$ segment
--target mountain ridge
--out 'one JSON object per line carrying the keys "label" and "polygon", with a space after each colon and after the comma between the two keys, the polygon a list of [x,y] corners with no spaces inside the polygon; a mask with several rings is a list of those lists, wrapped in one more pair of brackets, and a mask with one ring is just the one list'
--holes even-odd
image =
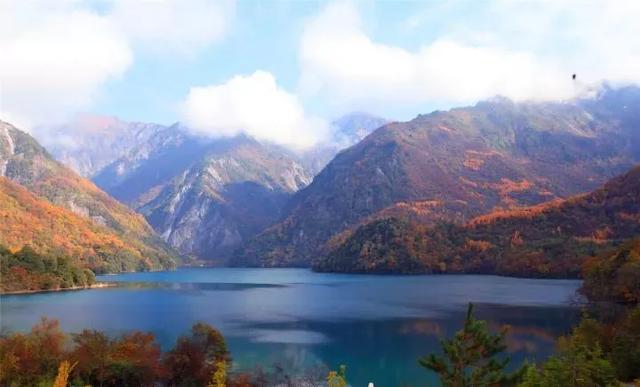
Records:
{"label": "mountain ridge", "polygon": [[[94,176],[94,181],[107,192],[145,215],[148,221],[165,240],[182,253],[202,258],[227,257],[239,244],[280,220],[283,208],[291,195],[311,182],[314,168],[323,165],[341,149],[337,142],[347,145],[357,141],[387,120],[365,113],[351,113],[334,122],[332,140],[304,152],[294,152],[279,146],[257,141],[245,135],[215,139],[194,136],[180,123],[158,130],[145,142],[132,146],[129,152],[108,165]],[[219,178],[225,180],[224,184],[216,183]],[[244,170],[239,170],[238,165],[244,165]]]}
{"label": "mountain ridge", "polygon": [[[429,201],[463,204],[460,214],[461,221],[495,210],[531,205],[592,190],[609,178],[628,169],[640,160],[640,142],[634,128],[640,127],[640,88],[606,90],[594,100],[559,103],[516,103],[503,99],[481,102],[473,106],[433,112],[405,123],[390,123],[378,129],[359,143],[337,155],[316,177],[311,185],[295,194],[287,208],[285,219],[257,236],[236,252],[233,264],[240,266],[309,266],[311,258],[321,253],[323,245],[333,236],[356,225],[364,219],[398,202]],[[625,116],[615,110],[621,101],[628,107]]]}

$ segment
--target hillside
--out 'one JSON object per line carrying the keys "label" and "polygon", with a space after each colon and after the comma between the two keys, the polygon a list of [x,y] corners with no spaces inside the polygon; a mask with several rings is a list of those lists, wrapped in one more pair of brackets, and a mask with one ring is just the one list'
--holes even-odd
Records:
{"label": "hillside", "polygon": [[601,302],[614,302],[632,305],[640,304],[640,238],[636,238],[615,249],[608,249],[596,256],[590,258],[584,263],[583,270],[584,280],[580,292],[592,301]]}
{"label": "hillside", "polygon": [[175,124],[169,127],[163,128],[149,137],[146,141],[138,143],[123,155],[103,168],[94,176],[93,181],[100,187],[117,199],[133,208],[146,204],[163,185],[197,163],[203,156],[211,142],[191,136],[180,124]]}
{"label": "hillside", "polygon": [[557,277],[577,277],[586,258],[640,235],[640,167],[636,167],[627,173],[611,180],[591,193],[515,210],[498,211],[477,217],[462,225],[443,223],[430,227],[394,218],[377,220],[360,227],[349,236],[331,246],[328,255],[315,263],[314,269],[322,271],[396,273],[446,272],[455,273],[492,273],[522,276]]}
{"label": "hillside", "polygon": [[[312,184],[294,195],[286,210],[286,219],[256,237],[236,253],[233,264],[243,266],[308,266],[313,258],[321,254],[324,245],[332,237],[359,224],[368,218],[400,202],[433,202],[462,222],[487,212],[537,204],[559,198],[564,198],[594,189],[608,179],[627,170],[640,160],[640,138],[637,133],[640,122],[640,88],[606,89],[594,100],[578,100],[561,103],[515,103],[502,98],[481,102],[474,106],[435,112],[404,123],[390,123],[380,128],[356,145],[338,154],[314,180]],[[443,217],[423,217],[424,224],[432,224]]]}
{"label": "hillside", "polygon": [[36,253],[54,256],[70,256],[81,266],[99,272],[111,272],[155,269],[174,265],[170,255],[156,253],[138,240],[119,234],[114,231],[72,211],[53,204],[36,196],[23,187],[4,177],[0,177],[0,246],[4,246],[12,251],[18,251],[25,246],[32,248]]}
{"label": "hillside", "polygon": [[324,142],[303,152],[294,152],[268,143],[258,143],[245,136],[230,138],[209,138],[196,136],[186,127],[179,123],[166,127],[153,124],[126,122],[113,117],[82,115],[66,125],[36,132],[60,161],[90,176],[99,187],[129,207],[145,214],[149,222],[168,242],[182,253],[207,259],[225,258],[236,247],[279,220],[284,206],[294,192],[309,184],[313,176],[341,150],[356,143],[387,121],[370,114],[357,112],[345,115],[332,123],[331,137]]}
{"label": "hillside", "polygon": [[[112,270],[123,270],[118,265],[107,263],[108,260],[129,262],[125,265],[128,271],[133,267],[144,267],[156,269],[174,266],[175,255],[154,232],[142,216],[137,214],[107,195],[93,184],[51,158],[51,157],[31,136],[0,120],[0,175],[6,178],[3,183],[5,194],[14,198],[13,204],[2,202],[11,217],[13,209],[22,214],[18,218],[28,223],[5,223],[5,227],[16,230],[21,225],[28,229],[32,222],[38,222],[38,216],[33,216],[31,209],[35,208],[48,213],[64,211],[64,217],[71,213],[84,222],[77,229],[78,233],[91,225],[106,230],[110,236],[116,236],[127,246],[125,255],[120,256],[118,251],[107,248],[108,253],[105,257],[105,266]],[[25,206],[21,199],[26,198],[24,194],[27,190],[35,196],[29,199],[43,202],[37,206]],[[44,242],[33,241],[41,244],[40,251],[67,243],[70,249],[74,250],[75,242],[62,241],[46,248]],[[20,241],[31,244],[28,239],[19,239],[5,245],[13,249],[21,248]],[[7,179],[22,186],[25,190],[21,190],[10,186]],[[60,234],[62,239],[68,231],[61,230]],[[96,261],[91,267],[100,267],[100,262]],[[51,208],[44,208],[42,203],[49,204]],[[98,243],[93,249],[104,248]],[[131,263],[133,259],[137,261],[135,265]],[[7,233],[2,238],[9,238]]]}
{"label": "hillside", "polygon": [[279,220],[283,206],[294,192],[310,183],[311,177],[291,153],[275,146],[260,143],[243,135],[231,138],[209,139],[194,137],[181,125],[177,124],[157,132],[146,142],[135,147],[127,154],[105,168],[94,179],[96,183],[116,198],[128,204],[142,214],[167,243],[184,254],[221,262],[240,244]]}

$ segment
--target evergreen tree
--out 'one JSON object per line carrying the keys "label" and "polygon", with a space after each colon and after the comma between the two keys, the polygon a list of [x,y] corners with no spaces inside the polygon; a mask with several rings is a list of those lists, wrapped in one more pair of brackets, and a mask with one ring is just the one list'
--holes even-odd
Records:
{"label": "evergreen tree", "polygon": [[506,349],[505,340],[506,331],[503,329],[499,334],[494,335],[489,332],[485,321],[475,319],[473,315],[474,305],[470,303],[463,328],[455,334],[453,339],[440,341],[445,356],[439,356],[432,354],[418,360],[420,365],[438,374],[444,387],[450,387],[511,386],[516,384],[524,372],[524,368],[511,374],[503,372],[509,361],[508,356],[500,359],[496,356]]}
{"label": "evergreen tree", "polygon": [[616,381],[616,368],[614,364],[619,367],[623,362],[612,363],[602,349],[600,343],[603,327],[595,320],[588,318],[584,318],[568,337],[561,337],[558,342],[558,354],[550,358],[538,368],[530,365],[519,387],[595,387],[618,386],[620,382]]}

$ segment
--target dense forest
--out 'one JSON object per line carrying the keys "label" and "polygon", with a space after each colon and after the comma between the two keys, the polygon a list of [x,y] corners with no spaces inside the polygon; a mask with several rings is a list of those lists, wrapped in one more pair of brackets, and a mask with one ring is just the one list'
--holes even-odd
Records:
{"label": "dense forest", "polygon": [[590,300],[596,302],[613,302],[632,305],[640,303],[640,237],[625,244],[619,248],[606,251],[595,257],[590,258],[583,267],[583,274],[584,280],[581,292]]}
{"label": "dense forest", "polygon": [[218,370],[223,372],[230,359],[224,339],[218,331],[205,324],[195,324],[187,335],[179,339],[174,349],[163,354],[154,336],[148,333],[132,332],[113,339],[96,330],[85,330],[77,334],[67,335],[62,332],[57,321],[44,319],[27,333],[15,333],[0,339],[0,385],[23,386],[54,385],[62,375],[65,381],[55,386],[103,386],[151,386],[162,380],[168,385],[205,386]]}
{"label": "dense forest", "polygon": [[160,247],[154,250],[148,249],[144,243],[129,235],[119,233],[93,220],[56,205],[35,195],[20,185],[0,176],[0,240],[0,244],[14,251],[28,245],[38,253],[48,255],[65,255],[71,257],[83,266],[90,268],[95,272],[110,272],[157,269],[175,267],[175,262],[172,255]]}
{"label": "dense forest", "polygon": [[474,273],[510,275],[528,277],[546,277],[563,278],[580,276],[582,265],[588,258],[615,247],[640,234],[640,166],[612,180],[601,188],[588,194],[509,211],[498,211],[477,217],[462,225],[444,222],[431,226],[399,218],[375,220],[329,242],[326,256],[314,262],[314,269],[320,271],[394,273]]}
{"label": "dense forest", "polygon": [[13,253],[0,245],[0,292],[15,292],[45,290],[56,290],[91,286],[95,284],[95,275],[90,269],[78,267],[68,256],[51,257],[38,254],[27,245],[17,252]]}

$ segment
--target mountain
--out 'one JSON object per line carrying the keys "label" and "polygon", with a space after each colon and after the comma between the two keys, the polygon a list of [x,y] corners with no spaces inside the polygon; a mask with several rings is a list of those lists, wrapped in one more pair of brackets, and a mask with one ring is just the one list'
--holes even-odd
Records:
{"label": "mountain", "polygon": [[[109,271],[129,270],[140,268],[158,269],[174,266],[176,256],[155,233],[143,217],[118,202],[90,182],[56,161],[31,136],[0,120],[0,176],[4,177],[3,188],[6,199],[1,202],[6,212],[4,226],[13,231],[28,229],[38,223],[46,221],[54,231],[56,219],[65,224],[76,223],[81,225],[73,229],[80,234],[83,229],[92,230],[98,227],[107,237],[88,238],[87,243],[99,240],[90,246],[96,268],[103,264]],[[52,232],[50,243],[43,240],[14,237],[6,246],[17,250],[24,243],[40,245],[40,251],[64,247],[64,252],[74,252],[82,255],[82,259],[90,259],[84,256],[87,251],[75,236],[83,237],[71,234],[65,239],[66,228],[61,228],[59,233]],[[12,186],[9,180],[25,189],[21,190]],[[26,190],[32,193],[37,200],[25,194]],[[75,214],[76,218],[70,219],[69,213]],[[27,205],[17,197],[27,200]],[[96,226],[91,229],[86,222]],[[7,238],[8,232],[2,235]],[[112,241],[114,234],[117,240]]]}
{"label": "mountain", "polygon": [[147,141],[154,134],[165,127],[157,124],[136,122],[126,122],[114,117],[84,114],[78,116],[67,124],[51,128],[36,128],[33,134],[47,149],[58,160],[84,177],[92,177],[105,167],[126,154],[134,147]]}
{"label": "mountain", "polygon": [[477,217],[463,225],[441,224],[431,227],[395,218],[377,220],[360,227],[349,236],[332,247],[326,257],[317,261],[314,268],[321,271],[393,273],[445,272],[450,273],[483,273],[546,277],[579,277],[585,259],[640,235],[640,165],[627,173],[611,180],[593,192],[562,200],[556,200],[531,207],[495,212]]}
{"label": "mountain", "polygon": [[271,148],[246,137],[241,137],[217,143],[195,164],[167,183],[154,198],[139,208],[156,230],[173,246],[184,253],[206,258],[220,259],[225,257],[242,242],[259,233],[280,219],[282,208],[293,193],[310,183],[312,178],[299,163],[279,150]]}
{"label": "mountain", "polygon": [[274,145],[260,143],[245,136],[226,139],[211,139],[195,137],[181,123],[157,130],[144,141],[136,144],[125,154],[98,172],[93,179],[95,183],[116,198],[141,212],[166,241],[182,253],[204,258],[223,260],[238,246],[281,219],[283,208],[293,194],[310,183],[314,174],[342,149],[360,140],[376,128],[387,122],[383,119],[366,113],[351,113],[333,122],[333,139],[304,152],[295,153]]}
{"label": "mountain", "polygon": [[388,120],[368,113],[360,112],[353,112],[340,117],[331,123],[332,130],[331,139],[324,143],[319,144],[305,151],[299,155],[302,164],[314,175],[320,172],[340,151],[349,147],[359,142],[376,129],[386,124]]}
{"label": "mountain", "polygon": [[145,141],[134,145],[129,151],[105,167],[94,176],[93,181],[99,186],[117,199],[133,208],[138,208],[153,198],[153,193],[157,194],[162,186],[198,162],[206,153],[209,148],[216,148],[216,141],[207,140],[190,135],[186,129],[179,124],[175,124],[158,130]]}
{"label": "mountain", "polygon": [[199,138],[192,135],[180,123],[156,132],[146,141],[131,149],[127,154],[106,167],[93,178],[96,183],[116,198],[138,210],[167,242],[182,253],[203,258],[223,259],[242,242],[260,232],[280,219],[282,208],[293,193],[311,182],[312,177],[302,166],[294,154],[280,147],[260,143],[246,136],[216,139]]}
{"label": "mountain", "polygon": [[339,148],[346,148],[355,144],[363,139],[376,129],[389,122],[387,119],[365,112],[353,112],[344,115],[332,122],[333,132],[333,142],[335,142]]}
{"label": "mountain", "polygon": [[560,103],[515,103],[503,98],[497,98],[471,106],[421,115],[406,123],[390,123],[378,129],[359,143],[339,153],[315,178],[312,184],[295,194],[286,209],[285,219],[254,238],[235,254],[233,265],[266,266],[309,266],[313,258],[322,254],[325,243],[336,235],[359,225],[400,202],[411,203],[419,202],[430,203],[423,217],[424,224],[431,224],[452,214],[462,222],[487,212],[535,204],[592,190],[609,178],[627,170],[640,160],[640,89],[633,87],[615,90],[606,87],[595,99],[577,100]]}

